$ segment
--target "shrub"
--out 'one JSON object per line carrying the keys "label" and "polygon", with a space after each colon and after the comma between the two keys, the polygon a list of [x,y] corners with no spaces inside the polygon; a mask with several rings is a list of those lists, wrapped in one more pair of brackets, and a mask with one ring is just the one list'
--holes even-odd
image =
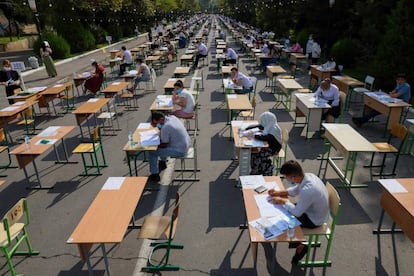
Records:
{"label": "shrub", "polygon": [[356,45],[352,40],[351,38],[343,38],[334,43],[334,44],[331,49],[330,54],[331,56],[335,57],[337,63],[342,65],[351,67],[355,65],[355,59],[358,52]]}
{"label": "shrub", "polygon": [[42,40],[41,42],[38,38],[35,42],[33,46],[33,49],[35,53],[39,53],[43,41],[48,41],[51,47],[53,52],[52,57],[58,59],[64,59],[70,56],[70,46],[64,38],[60,36],[50,32],[47,32],[42,34]]}
{"label": "shrub", "polygon": [[296,36],[296,41],[298,41],[301,46],[304,50],[305,52],[307,41],[308,41],[309,33],[307,30],[303,30],[299,32],[298,33]]}
{"label": "shrub", "polygon": [[82,52],[84,51],[91,50],[95,48],[95,39],[92,33],[88,30],[84,28],[80,22],[74,22],[70,24],[62,24],[58,26],[58,33],[62,34],[62,35],[69,43],[71,47],[72,53]]}
{"label": "shrub", "polygon": [[102,28],[101,26],[97,25],[92,25],[91,28],[91,30],[93,34],[95,39],[95,43],[98,44],[102,44],[107,42],[106,40],[106,36],[108,35],[107,31]]}

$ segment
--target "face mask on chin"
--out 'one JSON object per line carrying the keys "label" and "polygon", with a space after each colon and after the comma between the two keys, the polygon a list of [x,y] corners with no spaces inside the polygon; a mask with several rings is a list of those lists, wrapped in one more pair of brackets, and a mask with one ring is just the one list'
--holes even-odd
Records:
{"label": "face mask on chin", "polygon": [[158,122],[156,126],[160,129],[164,126],[163,125],[159,123]]}

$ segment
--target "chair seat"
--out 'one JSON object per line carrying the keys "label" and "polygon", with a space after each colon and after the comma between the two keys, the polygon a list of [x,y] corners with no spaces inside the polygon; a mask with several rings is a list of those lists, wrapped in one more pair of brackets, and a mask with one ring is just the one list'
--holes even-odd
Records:
{"label": "chair seat", "polygon": [[399,150],[392,145],[385,142],[379,142],[377,143],[371,143],[380,151],[378,152],[387,153],[395,153]]}
{"label": "chair seat", "polygon": [[100,119],[110,119],[116,116],[116,113],[114,112],[103,112],[97,117]]}
{"label": "chair seat", "polygon": [[[24,227],[24,223],[15,223],[9,228],[10,230],[10,236],[11,240],[14,240],[20,233]],[[4,228],[3,223],[0,222],[0,247],[5,247],[8,243],[7,234],[5,230],[4,232]]]}
{"label": "chair seat", "polygon": [[361,87],[357,87],[353,89],[354,92],[361,93],[369,92],[371,90],[366,89],[368,88]]}
{"label": "chair seat", "polygon": [[18,122],[17,121],[17,125],[22,125],[31,124],[35,121],[33,119],[29,119],[27,120],[22,120]]}
{"label": "chair seat", "polygon": [[327,235],[331,234],[331,230],[327,223],[324,223],[324,224],[316,228],[311,229],[309,228],[302,228],[304,235],[322,235],[326,234]]}
{"label": "chair seat", "polygon": [[170,224],[171,220],[172,219],[168,216],[147,216],[144,220],[138,236],[139,239],[167,239],[167,236],[165,234]]}
{"label": "chair seat", "polygon": [[296,92],[301,93],[310,93],[314,92],[310,89],[306,88],[301,88],[303,89],[297,89]]}
{"label": "chair seat", "polygon": [[8,149],[8,147],[6,146],[0,146],[0,153]]}
{"label": "chair seat", "polygon": [[100,144],[101,143],[81,143],[71,152],[74,153],[93,153],[95,148],[95,151],[99,148]]}
{"label": "chair seat", "polygon": [[239,114],[239,117],[252,117],[254,116],[253,111],[254,110],[249,110],[245,111],[241,111]]}
{"label": "chair seat", "polygon": [[121,93],[121,98],[133,98],[134,96],[134,94],[132,93],[123,93],[122,95]]}

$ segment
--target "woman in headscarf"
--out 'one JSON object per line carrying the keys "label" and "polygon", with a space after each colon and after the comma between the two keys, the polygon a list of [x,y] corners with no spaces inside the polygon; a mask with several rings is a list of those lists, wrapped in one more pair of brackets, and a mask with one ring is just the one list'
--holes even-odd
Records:
{"label": "woman in headscarf", "polygon": [[42,45],[40,49],[40,54],[42,58],[44,64],[49,77],[56,77],[57,75],[57,73],[52,57],[51,58],[52,50],[48,41],[43,41]]}
{"label": "woman in headscarf", "polygon": [[261,131],[261,133],[254,134],[254,138],[258,140],[265,141],[269,144],[267,148],[259,148],[256,150],[252,150],[251,159],[251,175],[260,175],[269,176],[273,175],[273,171],[274,167],[272,161],[270,157],[276,154],[280,151],[282,142],[281,137],[281,129],[277,123],[277,117],[272,113],[267,111],[261,114],[259,118],[259,125],[255,125],[249,126],[246,130],[252,129],[258,127]]}

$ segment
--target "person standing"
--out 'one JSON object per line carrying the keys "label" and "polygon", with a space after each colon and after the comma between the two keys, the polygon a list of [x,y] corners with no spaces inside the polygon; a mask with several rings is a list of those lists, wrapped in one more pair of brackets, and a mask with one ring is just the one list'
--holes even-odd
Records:
{"label": "person standing", "polygon": [[96,60],[92,59],[91,62],[92,67],[94,68],[94,72],[92,74],[90,78],[86,79],[84,86],[84,94],[88,91],[89,91],[95,94],[100,90],[102,83],[104,79],[104,72],[105,70],[103,65],[102,64],[98,64]]}
{"label": "person standing", "polygon": [[321,48],[319,44],[319,43],[314,40],[313,39],[312,46],[312,51],[311,60],[312,64],[317,64],[318,61],[321,56]]}
{"label": "person standing", "polygon": [[40,49],[40,56],[41,56],[46,69],[47,73],[49,77],[55,77],[57,76],[57,72],[52,58],[51,56],[52,54],[52,50],[48,41],[43,41],[42,45]]}
{"label": "person standing", "polygon": [[[17,89],[21,88],[20,86],[21,82],[20,77],[17,71],[13,70],[12,70],[10,61],[6,59],[7,60],[3,60],[3,70],[0,71],[0,84],[5,86],[6,94],[7,97],[15,95],[14,94],[14,90]],[[9,104],[13,104],[15,100],[11,99],[8,99]]]}
{"label": "person standing", "polygon": [[120,70],[119,75],[123,75],[126,70],[126,68],[132,65],[132,55],[130,51],[125,48],[127,47],[123,46],[121,47],[123,60],[124,61],[121,65],[120,63]]}
{"label": "person standing", "polygon": [[160,130],[160,144],[156,151],[149,151],[149,163],[150,175],[148,179],[156,182],[160,181],[160,177],[159,173],[167,167],[166,160],[167,157],[182,157],[186,155],[190,145],[190,138],[182,122],[175,115],[166,116],[162,113],[157,111],[152,113],[151,122],[153,127],[157,126]]}
{"label": "person standing", "polygon": [[306,53],[308,60],[308,71],[310,68],[311,63],[312,65],[312,55],[313,39],[313,34],[310,34],[306,45]]}
{"label": "person standing", "polygon": [[[329,211],[329,198],[327,190],[324,184],[319,177],[312,173],[305,173],[299,163],[293,159],[283,164],[280,170],[280,172],[292,186],[286,190],[281,190],[277,191],[273,189],[269,190],[270,201],[276,204],[281,205],[291,214],[295,216],[301,223],[301,227],[313,229],[320,226],[328,220],[330,216]],[[303,244],[299,244],[296,249],[296,252],[291,261],[293,265],[297,265],[299,261],[303,258],[307,251],[307,246]],[[268,264],[271,263],[272,250],[270,244],[266,243],[268,248],[265,247],[265,252]],[[288,198],[288,196],[299,198],[296,204],[292,203]]]}
{"label": "person standing", "polygon": [[185,118],[183,119],[191,118],[194,116],[194,112],[195,102],[193,95],[185,89],[184,88],[182,80],[178,80],[174,85],[174,90],[172,98],[173,99],[173,103],[181,107],[180,108],[180,109],[173,111],[173,115],[179,118]]}

